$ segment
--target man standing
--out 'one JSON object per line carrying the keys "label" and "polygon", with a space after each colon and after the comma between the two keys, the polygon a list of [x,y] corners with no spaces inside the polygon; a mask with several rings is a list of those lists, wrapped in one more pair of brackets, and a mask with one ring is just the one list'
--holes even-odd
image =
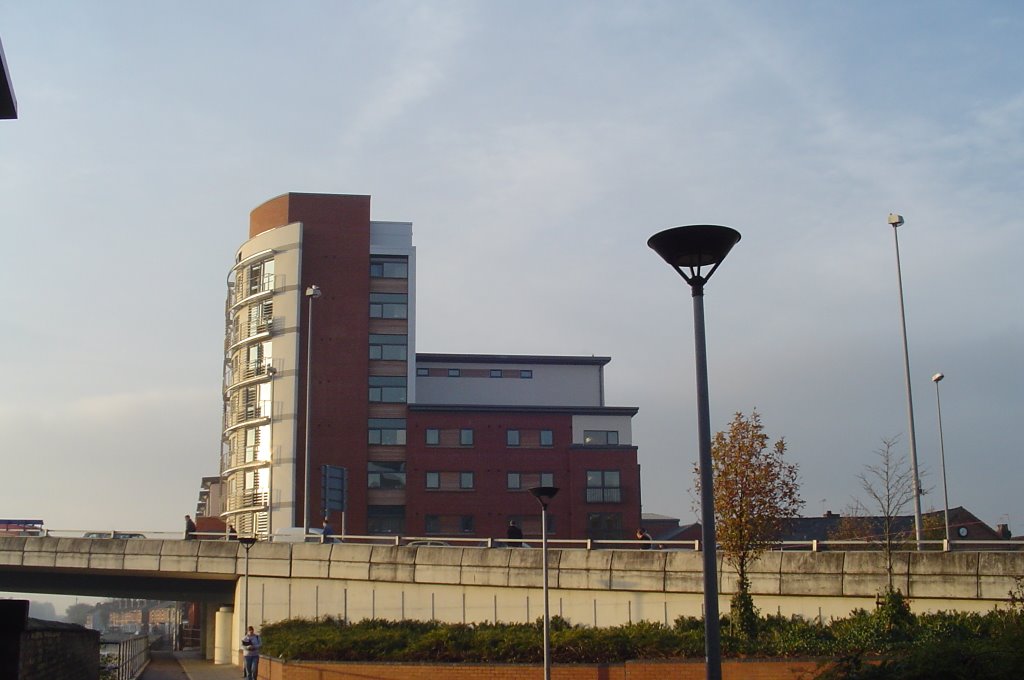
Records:
{"label": "man standing", "polygon": [[645,530],[647,529],[641,527],[636,530],[636,539],[645,542],[641,545],[641,549],[646,550],[652,549],[652,536]]}
{"label": "man standing", "polygon": [[196,531],[196,526],[189,514],[185,514],[185,527],[184,540],[192,540]]}
{"label": "man standing", "polygon": [[523,533],[514,520],[510,520],[507,530],[507,545],[510,547],[521,547],[522,543]]}
{"label": "man standing", "polygon": [[244,651],[244,677],[248,680],[257,680],[261,641],[261,637],[254,632],[254,627],[249,625],[247,635],[242,638],[242,647]]}

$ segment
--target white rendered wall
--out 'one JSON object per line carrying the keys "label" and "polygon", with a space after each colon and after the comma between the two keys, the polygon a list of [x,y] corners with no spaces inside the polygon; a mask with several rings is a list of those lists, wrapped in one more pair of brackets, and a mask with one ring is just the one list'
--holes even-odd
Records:
{"label": "white rendered wall", "polygon": [[417,362],[418,368],[501,369],[507,371],[531,370],[533,377],[528,379],[515,378],[463,377],[416,377],[416,404],[445,404],[523,406],[602,407],[602,367],[593,365],[550,364],[468,363],[431,362]]}
{"label": "white rendered wall", "polygon": [[574,415],[572,419],[573,444],[584,444],[584,431],[591,430],[618,431],[618,445],[632,445],[632,439],[631,426],[632,420],[630,416],[609,415],[605,416],[583,415]]}
{"label": "white rendered wall", "polygon": [[300,309],[303,293],[300,289],[302,223],[294,223],[262,232],[242,245],[238,252],[242,260],[261,251],[274,250],[275,284],[273,302],[272,364],[277,372],[272,379],[273,395],[271,434],[272,451],[270,508],[270,533],[277,528],[295,526],[295,511],[297,408],[299,369],[298,365]]}

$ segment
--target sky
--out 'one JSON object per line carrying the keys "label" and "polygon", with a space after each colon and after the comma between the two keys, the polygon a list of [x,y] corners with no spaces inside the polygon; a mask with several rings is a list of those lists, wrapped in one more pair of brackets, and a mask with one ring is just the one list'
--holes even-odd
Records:
{"label": "sky", "polygon": [[411,221],[418,255],[417,350],[427,352],[611,356],[604,378],[607,405],[639,407],[632,432],[641,468],[644,511],[695,521],[692,468],[697,456],[692,304],[688,287],[645,244],[650,235],[671,226],[706,223],[733,226],[743,237],[707,285],[705,298],[712,430],[725,429],[734,412],[760,411],[768,435],[787,438],[789,460],[799,465],[806,515],[844,511],[859,494],[857,478],[886,438],[909,457],[895,250],[889,212],[905,215],[899,234],[919,460],[924,476],[924,510],[943,507],[934,373],[940,372],[949,503],[1024,535],[1023,460],[1017,419],[1024,416],[1021,192],[1024,166],[1024,7],[1015,2],[539,2],[185,2],[25,2],[0,5],[0,33],[19,106],[19,120],[0,121],[0,224],[7,248],[0,279],[6,313],[0,318],[0,470],[0,516],[40,518],[54,530],[180,530],[182,513],[194,511],[201,477],[218,474],[225,283],[236,249],[247,237],[249,210],[288,191],[371,194],[373,220]]}

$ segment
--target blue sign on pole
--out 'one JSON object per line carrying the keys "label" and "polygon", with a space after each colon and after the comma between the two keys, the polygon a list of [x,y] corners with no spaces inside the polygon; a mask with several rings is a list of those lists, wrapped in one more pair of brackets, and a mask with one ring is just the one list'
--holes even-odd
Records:
{"label": "blue sign on pole", "polygon": [[338,511],[345,512],[347,508],[347,468],[338,466],[321,465],[322,482],[323,511],[325,515],[331,511]]}

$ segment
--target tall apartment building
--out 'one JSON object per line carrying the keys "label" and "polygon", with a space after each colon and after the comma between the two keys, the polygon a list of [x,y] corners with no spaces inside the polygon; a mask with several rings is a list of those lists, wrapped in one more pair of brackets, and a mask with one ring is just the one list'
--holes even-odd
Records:
{"label": "tall apartment building", "polygon": [[[630,425],[637,408],[605,406],[603,369],[608,357],[423,354],[415,353],[416,256],[410,223],[371,221],[369,196],[288,193],[265,203],[251,212],[249,238],[238,251],[229,277],[226,315],[223,446],[221,460],[223,518],[241,533],[265,534],[304,523],[306,442],[309,447],[310,526],[319,526],[323,516],[322,465],[342,467],[348,474],[346,533],[502,537],[509,520],[519,520],[527,536],[540,533],[538,506],[526,489],[542,484],[561,488],[549,509],[552,536],[563,538],[618,538],[630,535],[640,519],[639,467]],[[342,516],[331,512],[331,526],[341,528]]]}

